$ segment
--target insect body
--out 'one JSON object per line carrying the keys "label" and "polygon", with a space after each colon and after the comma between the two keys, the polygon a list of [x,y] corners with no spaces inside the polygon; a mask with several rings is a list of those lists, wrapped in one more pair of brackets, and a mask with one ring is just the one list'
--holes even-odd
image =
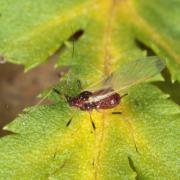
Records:
{"label": "insect body", "polygon": [[[84,111],[91,111],[94,109],[98,110],[99,109],[108,109],[113,108],[119,104],[121,99],[120,95],[117,93],[112,89],[103,89],[96,91],[92,93],[93,92],[88,91],[84,91],[77,96],[76,97],[68,98],[68,102],[70,106],[78,107],[79,108]],[[107,94],[112,93],[111,95],[107,95]],[[100,100],[99,98],[100,96]]]}
{"label": "insect body", "polygon": [[119,104],[122,97],[124,97],[119,94],[120,91],[120,93],[132,86],[136,84],[138,84],[152,77],[162,71],[162,70],[165,66],[165,64],[159,57],[155,56],[148,56],[150,57],[145,57],[140,59],[123,64],[114,72],[107,78],[105,80],[102,84],[100,90],[90,91],[85,91],[81,92],[78,96],[74,97],[70,97],[66,96],[68,102],[70,106],[76,107],[84,111],[91,111],[94,109],[98,110],[99,109],[110,109],[115,107]]}

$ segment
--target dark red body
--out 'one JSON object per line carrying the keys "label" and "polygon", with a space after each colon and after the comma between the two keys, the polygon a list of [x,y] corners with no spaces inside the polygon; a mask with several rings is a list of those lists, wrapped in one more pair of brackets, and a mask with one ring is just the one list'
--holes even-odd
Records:
{"label": "dark red body", "polygon": [[[76,97],[72,97],[68,98],[68,102],[70,106],[72,106],[82,109],[80,110],[88,111],[92,111],[94,109],[109,109],[113,108],[119,104],[121,99],[120,95],[117,93],[112,89],[104,89],[97,91],[93,93],[89,91],[84,91],[77,96]],[[94,101],[89,102],[89,99],[92,97],[96,97],[104,95],[106,96],[98,101]],[[106,95],[107,93],[107,97]],[[108,95],[109,93],[109,97]]]}

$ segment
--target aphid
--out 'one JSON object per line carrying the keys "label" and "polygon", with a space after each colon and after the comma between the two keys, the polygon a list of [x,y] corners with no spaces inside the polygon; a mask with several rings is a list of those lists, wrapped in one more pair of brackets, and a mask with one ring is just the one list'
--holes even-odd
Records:
{"label": "aphid", "polygon": [[117,68],[118,69],[114,72],[107,78],[105,80],[102,84],[102,86],[100,89],[93,92],[88,90],[86,91],[81,92],[78,96],[74,97],[70,97],[66,96],[66,98],[70,106],[78,108],[81,110],[86,111],[91,111],[94,109],[98,110],[101,109],[110,109],[116,107],[120,102],[122,98],[123,97],[128,94],[121,95],[121,91],[122,92],[126,90],[130,87],[136,84],[138,84],[147,80],[157,74],[161,72],[165,66],[165,64],[159,57],[155,56],[151,56],[149,57],[144,57],[140,59],[126,63]]}

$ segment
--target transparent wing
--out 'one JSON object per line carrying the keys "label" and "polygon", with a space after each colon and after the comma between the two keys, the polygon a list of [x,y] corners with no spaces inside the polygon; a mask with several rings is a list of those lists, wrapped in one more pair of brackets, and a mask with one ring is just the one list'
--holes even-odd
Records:
{"label": "transparent wing", "polygon": [[149,57],[145,57],[138,59],[137,60],[128,62],[121,65],[117,68],[117,70],[104,80],[103,83],[98,83],[95,87],[95,88],[99,87],[96,91],[93,87],[95,93],[94,96],[91,96],[91,100],[92,102],[99,101],[109,96],[114,93],[114,91],[121,92],[125,90],[134,85],[138,84],[147,80],[154,76],[162,71],[165,66],[165,64],[159,57],[155,56],[151,56]]}
{"label": "transparent wing", "polygon": [[116,91],[122,91],[130,87],[131,86],[138,84],[147,80],[159,73],[164,69],[165,65],[164,61],[163,61],[157,56],[147,56],[149,57],[144,57],[136,60],[125,63],[119,66],[115,72],[111,74],[111,76],[106,79],[104,83],[104,86],[113,88]]}

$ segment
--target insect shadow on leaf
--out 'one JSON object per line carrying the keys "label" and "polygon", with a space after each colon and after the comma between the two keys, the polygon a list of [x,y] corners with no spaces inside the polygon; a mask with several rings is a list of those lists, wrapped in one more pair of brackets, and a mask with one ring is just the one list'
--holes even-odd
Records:
{"label": "insect shadow on leaf", "polygon": [[[152,84],[156,86],[160,89],[167,94],[169,94],[172,101],[173,100],[176,104],[180,105],[180,93],[176,93],[179,92],[180,92],[180,83],[178,81],[172,82],[172,78],[169,70],[166,66],[161,73],[161,74],[163,77],[165,81],[162,82],[162,81],[153,82]],[[157,55],[154,50],[141,41],[137,39],[135,39],[135,42],[138,47],[142,50],[145,50],[147,52],[147,56],[153,56]]]}
{"label": "insect shadow on leaf", "polygon": [[139,179],[137,170],[135,166],[133,161],[129,155],[128,157],[128,162],[131,169],[135,172],[137,176],[134,178],[137,180]]}
{"label": "insect shadow on leaf", "polygon": [[11,131],[5,130],[0,129],[0,137],[2,137],[10,135],[16,135],[18,134]]}
{"label": "insect shadow on leaf", "polygon": [[180,92],[180,83],[178,81],[172,82],[172,78],[168,68],[167,67],[162,71],[162,75],[165,81],[161,81],[153,82],[151,83],[156,86],[160,89],[165,93],[170,95],[170,99],[176,103],[176,104],[180,105],[180,93],[176,93],[179,92]]}
{"label": "insect shadow on leaf", "polygon": [[[58,60],[60,55],[67,49],[67,45],[68,43],[73,44],[72,56],[73,58],[75,49],[74,43],[79,40],[82,35],[84,34],[84,30],[83,29],[79,29],[77,30],[66,40],[62,43],[59,47],[52,55],[48,57],[48,61],[49,59],[55,62]],[[61,67],[61,69],[64,69],[64,73],[62,70],[60,74],[59,72],[59,77],[61,77],[65,73],[69,72],[69,67]]]}
{"label": "insect shadow on leaf", "polygon": [[138,47],[142,50],[144,51],[144,49],[147,53],[147,56],[157,56],[157,54],[149,47],[144,43],[141,41],[137,39],[135,39],[135,42]]}

